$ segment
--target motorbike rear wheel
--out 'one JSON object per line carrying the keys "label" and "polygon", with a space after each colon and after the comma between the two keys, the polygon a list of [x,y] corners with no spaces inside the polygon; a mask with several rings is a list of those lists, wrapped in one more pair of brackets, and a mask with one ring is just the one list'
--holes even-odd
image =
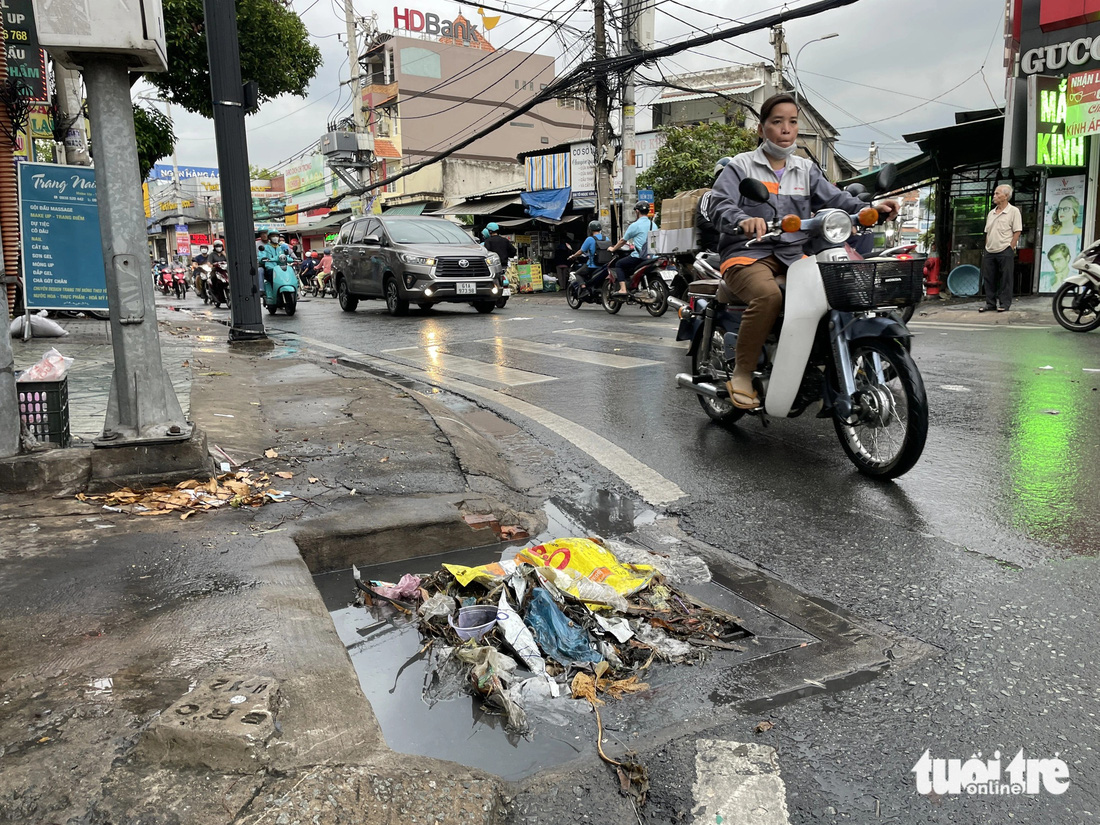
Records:
{"label": "motorbike rear wheel", "polygon": [[618,287],[609,280],[604,282],[601,291],[602,303],[603,307],[608,313],[613,315],[619,312],[625,299],[624,298],[614,297]]}
{"label": "motorbike rear wheel", "polygon": [[[701,357],[702,346],[696,349],[692,356],[692,374],[705,376],[710,382],[723,385],[727,379],[726,371],[722,362],[723,343],[721,333],[715,333],[709,360],[705,363]],[[744,416],[746,411],[734,406],[730,401],[709,398],[699,394],[697,397],[706,414],[713,420],[724,425],[731,425]]]}
{"label": "motorbike rear wheel", "polygon": [[647,312],[654,317],[660,317],[665,314],[669,306],[668,301],[669,295],[667,286],[658,274],[652,282],[650,289],[656,296],[654,301],[645,305]]}
{"label": "motorbike rear wheel", "polygon": [[1088,332],[1100,327],[1100,294],[1092,283],[1083,285],[1067,282],[1059,287],[1054,296],[1052,304],[1054,315],[1059,324],[1068,330],[1076,332]]}
{"label": "motorbike rear wheel", "polygon": [[860,420],[852,426],[834,417],[834,425],[842,447],[861,474],[880,480],[888,480],[901,476],[916,464],[924,449],[928,424],[928,405],[922,377],[909,354],[897,340],[876,338],[853,341],[851,345],[851,357],[856,388],[854,415]]}

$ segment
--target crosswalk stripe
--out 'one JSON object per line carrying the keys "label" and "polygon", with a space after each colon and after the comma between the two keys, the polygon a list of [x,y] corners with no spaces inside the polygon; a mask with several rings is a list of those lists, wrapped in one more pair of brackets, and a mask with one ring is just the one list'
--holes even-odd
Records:
{"label": "crosswalk stripe", "polygon": [[659,346],[686,350],[687,342],[677,342],[672,338],[633,334],[633,333],[594,330],[583,328],[572,328],[555,331],[555,334],[568,334],[582,336],[596,339],[649,346]]}
{"label": "crosswalk stripe", "polygon": [[439,346],[410,347],[382,350],[383,354],[406,359],[420,365],[430,373],[445,370],[494,382],[506,386],[512,387],[558,380],[555,377],[476,360],[443,352]]}
{"label": "crosswalk stripe", "polygon": [[492,343],[502,345],[508,350],[533,354],[619,369],[626,369],[652,365],[660,362],[633,357],[574,348],[559,344],[507,338],[497,338],[477,343]]}

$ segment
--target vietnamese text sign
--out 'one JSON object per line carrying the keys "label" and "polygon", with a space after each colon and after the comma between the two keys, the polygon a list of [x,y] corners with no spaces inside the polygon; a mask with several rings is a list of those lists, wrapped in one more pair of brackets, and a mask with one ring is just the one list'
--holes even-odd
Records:
{"label": "vietnamese text sign", "polygon": [[180,224],[175,226],[177,254],[182,255],[189,255],[191,243],[187,224]]}
{"label": "vietnamese text sign", "polygon": [[86,167],[31,163],[18,163],[20,219],[27,307],[38,309],[108,310],[108,303],[94,170]]}
{"label": "vietnamese text sign", "polygon": [[39,47],[31,0],[5,0],[0,5],[0,9],[3,13],[3,45],[7,54],[8,77],[24,84],[27,100],[44,102],[49,100],[46,79],[45,52]]}
{"label": "vietnamese text sign", "polygon": [[1084,137],[1072,137],[1067,132],[1067,78],[1032,75],[1028,79],[1028,120],[1027,165],[1032,166],[1051,166],[1072,167],[1085,165]]}
{"label": "vietnamese text sign", "polygon": [[1070,75],[1067,92],[1066,132],[1068,137],[1080,137],[1100,133],[1100,71],[1090,71]]}

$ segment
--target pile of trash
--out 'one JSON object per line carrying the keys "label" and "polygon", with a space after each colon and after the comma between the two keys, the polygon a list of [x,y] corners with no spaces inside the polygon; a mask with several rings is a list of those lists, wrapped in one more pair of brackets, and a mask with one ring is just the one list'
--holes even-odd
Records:
{"label": "pile of trash", "polygon": [[423,696],[429,705],[467,692],[481,699],[486,710],[504,715],[508,732],[529,736],[532,726],[525,708],[559,696],[586,700],[594,709],[606,701],[649,689],[643,677],[654,661],[689,663],[701,661],[712,649],[743,650],[736,642],[747,637],[737,617],[705,604],[673,586],[653,565],[623,563],[602,540],[594,538],[564,538],[522,549],[512,558],[478,567],[444,564],[439,571],[422,575],[406,574],[396,583],[363,580],[359,571],[353,568],[360,604],[389,604],[417,622],[430,663]]}
{"label": "pile of trash", "polygon": [[[268,474],[244,470],[234,473],[225,473],[206,481],[190,480],[182,482],[173,487],[160,486],[145,490],[134,490],[127,487],[105,494],[92,495],[81,493],[76,495],[77,499],[88,503],[100,502],[105,510],[133,515],[164,515],[177,512],[181,520],[185,520],[197,512],[210,511],[224,506],[237,507],[259,507],[270,501],[282,502],[293,498],[290,494],[273,488]],[[277,473],[281,477],[289,474]]]}

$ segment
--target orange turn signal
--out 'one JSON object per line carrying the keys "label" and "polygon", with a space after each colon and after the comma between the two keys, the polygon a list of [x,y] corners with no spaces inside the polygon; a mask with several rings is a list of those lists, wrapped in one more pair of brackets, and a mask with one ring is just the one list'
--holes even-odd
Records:
{"label": "orange turn signal", "polygon": [[801,226],[801,218],[796,215],[790,214],[783,217],[780,225],[782,230],[785,232],[796,232],[800,230]]}
{"label": "orange turn signal", "polygon": [[879,214],[875,208],[871,207],[864,207],[858,214],[858,219],[860,224],[865,227],[869,227],[874,225],[878,222]]}

